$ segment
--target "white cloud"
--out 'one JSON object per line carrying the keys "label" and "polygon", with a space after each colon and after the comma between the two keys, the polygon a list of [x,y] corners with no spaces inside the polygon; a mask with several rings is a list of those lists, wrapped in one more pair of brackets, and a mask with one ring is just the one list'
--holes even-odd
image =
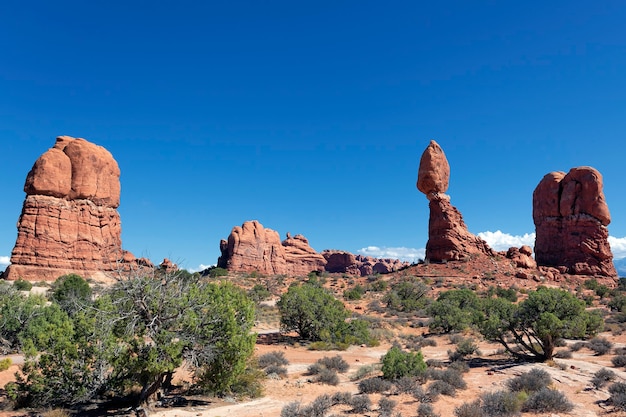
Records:
{"label": "white cloud", "polygon": [[615,260],[626,258],[626,237],[619,238],[611,236],[609,236],[608,239]]}
{"label": "white cloud", "polygon": [[535,242],[535,233],[527,233],[523,235],[513,235],[505,233],[499,230],[493,232],[489,231],[477,233],[479,237],[486,241],[491,248],[497,251],[505,251],[512,247],[519,247],[526,245],[533,247]]}
{"label": "white cloud", "polygon": [[356,251],[363,256],[371,256],[377,258],[385,258],[398,259],[410,262],[416,262],[420,259],[424,259],[425,255],[425,249],[423,248],[418,249],[414,248],[398,247],[385,247],[369,246]]}
{"label": "white cloud", "polygon": [[216,266],[216,264],[208,265],[201,264],[196,268],[191,268],[187,270],[192,273],[199,272],[200,272],[210,267],[215,266]]}
{"label": "white cloud", "polygon": [[10,264],[10,257],[8,256],[0,256],[0,267],[7,266]]}

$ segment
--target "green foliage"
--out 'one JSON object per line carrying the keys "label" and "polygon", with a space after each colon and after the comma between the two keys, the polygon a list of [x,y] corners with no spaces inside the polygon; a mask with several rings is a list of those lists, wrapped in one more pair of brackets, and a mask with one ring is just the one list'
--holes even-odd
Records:
{"label": "green foliage", "polygon": [[345,300],[360,300],[365,292],[365,291],[364,287],[358,284],[353,288],[344,291],[343,296]]}
{"label": "green foliage", "polygon": [[5,358],[1,360],[0,361],[0,372],[8,370],[12,364],[12,360],[9,358]]}
{"label": "green foliage", "polygon": [[543,413],[547,413],[562,412],[566,413],[572,410],[574,406],[566,397],[562,392],[547,388],[543,388],[530,395],[524,404],[522,409],[526,412]]}
{"label": "green foliage", "polygon": [[429,288],[422,281],[415,279],[404,281],[393,286],[390,292],[385,295],[382,302],[386,303],[387,307],[396,311],[408,312],[418,310],[426,307],[428,299],[426,296],[429,290]]}
{"label": "green foliage", "polygon": [[403,351],[397,346],[393,346],[382,358],[382,367],[383,377],[387,379],[396,379],[407,376],[418,376],[423,375],[427,367],[422,355],[421,351],[415,352],[407,352]]}
{"label": "green foliage", "polygon": [[509,288],[497,287],[491,286],[487,293],[488,296],[492,296],[494,295],[500,298],[504,298],[512,302],[516,302],[518,298],[517,291],[515,288]]}
{"label": "green foliage", "polygon": [[31,282],[24,280],[20,278],[21,279],[15,280],[13,284],[16,290],[23,291],[29,291],[31,290],[33,286]]}
{"label": "green foliage", "polygon": [[209,276],[212,278],[216,278],[226,276],[228,275],[228,270],[224,268],[218,267],[214,267],[209,269]]}
{"label": "green foliage", "polygon": [[[603,328],[603,319],[597,312],[585,310],[585,303],[566,291],[553,288],[540,287],[535,291],[529,292],[528,298],[518,305],[514,304],[507,300],[500,298],[484,300],[482,304],[482,314],[476,322],[484,338],[501,343],[505,349],[515,356],[528,359],[547,360],[552,358],[557,341],[562,338],[582,338],[594,335]],[[510,340],[514,341],[514,346],[510,345]]]}
{"label": "green foliage", "polygon": [[267,300],[271,295],[270,291],[265,285],[261,284],[255,284],[248,292],[248,297],[252,300],[257,303],[261,301]]}
{"label": "green foliage", "polygon": [[65,311],[71,315],[79,309],[90,303],[92,295],[92,291],[88,283],[81,277],[75,274],[69,274],[60,277],[54,282],[50,290],[51,296],[50,295],[51,300],[55,302]]}
{"label": "green foliage", "polygon": [[455,331],[461,331],[469,327],[472,323],[476,322],[480,314],[480,300],[474,292],[468,289],[459,289],[455,290],[451,290],[441,293],[435,302],[430,305],[427,311],[432,320],[428,328],[433,332],[448,333]]}
{"label": "green foliage", "polygon": [[529,371],[522,374],[507,381],[506,385],[511,391],[531,393],[547,387],[553,382],[549,374],[544,370],[538,368],[534,368]]}
{"label": "green foliage", "polygon": [[46,305],[46,300],[41,296],[35,295],[25,296],[21,293],[12,285],[4,283],[0,283],[0,353],[6,354],[17,351],[22,348],[20,336],[30,321],[44,313],[42,309]]}
{"label": "green foliage", "polygon": [[481,410],[485,416],[493,416],[510,417],[519,415],[526,397],[524,394],[502,390],[493,392],[486,393],[481,396]]}

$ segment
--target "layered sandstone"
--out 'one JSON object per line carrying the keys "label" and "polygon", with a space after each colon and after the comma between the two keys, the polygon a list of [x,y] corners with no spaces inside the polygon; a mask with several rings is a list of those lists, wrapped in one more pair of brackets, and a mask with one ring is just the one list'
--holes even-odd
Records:
{"label": "layered sandstone", "polygon": [[474,254],[484,254],[493,256],[494,252],[485,241],[469,232],[458,209],[450,204],[450,197],[444,193],[448,189],[450,173],[449,164],[442,149],[435,141],[431,141],[421,157],[418,172],[417,189],[425,194],[429,201],[430,214],[429,219],[429,236],[426,248],[426,260],[437,262],[465,259]]}
{"label": "layered sandstone", "polygon": [[105,279],[121,269],[144,264],[149,261],[135,259],[131,253],[121,250],[121,221],[117,210],[120,200],[120,170],[113,156],[104,148],[82,139],[63,136],[57,138],[55,145],[37,159],[26,179],[24,190],[27,194],[18,223],[18,234],[11,258],[11,263],[4,274],[4,278],[12,280],[20,278],[33,281],[54,280],[63,274],[74,273],[99,280]]}
{"label": "layered sandstone", "polygon": [[613,257],[608,240],[608,225],[611,220],[609,210],[604,197],[602,176],[596,169],[589,167],[572,168],[567,175],[563,172],[553,172],[548,174],[540,181],[533,194],[533,219],[536,227],[535,258],[538,265],[561,268],[570,274],[587,275],[596,275],[616,278],[617,274],[613,262]]}
{"label": "layered sandstone", "polygon": [[256,271],[263,274],[274,275],[282,274],[291,275],[305,275],[313,271],[323,271],[326,263],[324,258],[309,246],[308,240],[303,235],[297,235],[293,237],[289,234],[285,240],[281,242],[278,232],[268,228],[264,228],[257,220],[245,222],[242,226],[234,226],[227,240],[221,240],[220,245],[221,255],[218,261],[218,266],[234,272],[251,272]]}

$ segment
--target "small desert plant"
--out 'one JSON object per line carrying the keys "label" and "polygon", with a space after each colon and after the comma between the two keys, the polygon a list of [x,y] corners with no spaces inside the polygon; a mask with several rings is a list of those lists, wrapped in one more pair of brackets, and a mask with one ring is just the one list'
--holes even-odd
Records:
{"label": "small desert plant", "polygon": [[428,368],[444,368],[445,366],[444,362],[440,360],[436,359],[427,359],[426,362]]}
{"label": "small desert plant", "polygon": [[459,343],[465,339],[463,336],[463,335],[456,333],[449,335],[449,340],[451,344],[455,344],[455,345]]}
{"label": "small desert plant", "polygon": [[397,404],[397,402],[388,398],[384,397],[380,398],[378,405],[380,407],[378,408],[379,414],[380,417],[390,417],[393,410]]}
{"label": "small desert plant", "polygon": [[70,417],[71,415],[69,412],[63,409],[52,409],[54,410],[49,410],[44,412],[39,415],[42,417]]}
{"label": "small desert plant", "polygon": [[617,382],[609,386],[608,390],[611,395],[609,398],[609,402],[618,410],[626,411],[626,383],[621,382]]}
{"label": "small desert plant", "polygon": [[596,372],[591,380],[592,385],[597,389],[604,387],[607,383],[613,381],[616,377],[615,372],[606,368],[602,368]]}
{"label": "small desert plant", "polygon": [[371,410],[372,403],[368,395],[363,394],[359,394],[361,395],[356,395],[352,396],[350,403],[351,408],[352,406],[352,412],[357,413],[363,413]]}
{"label": "small desert plant", "polygon": [[476,355],[480,355],[480,351],[477,344],[470,338],[465,338],[460,340],[457,344],[456,350],[452,351],[448,350],[448,356],[451,361],[455,361],[462,360],[469,356],[476,354]]}
{"label": "small desert plant", "polygon": [[569,401],[563,393],[559,391],[547,388],[543,388],[530,395],[524,404],[522,409],[526,412],[544,413],[551,412],[569,412],[574,408],[573,404]]}
{"label": "small desert plant", "polygon": [[261,355],[258,359],[258,364],[260,368],[265,368],[271,365],[283,366],[289,364],[289,361],[284,357],[284,352],[280,351],[272,351]]}
{"label": "small desert plant", "polygon": [[373,377],[361,380],[358,385],[359,391],[361,393],[369,394],[370,393],[380,393],[385,392],[390,390],[392,386],[391,382],[390,382],[379,377]]}
{"label": "small desert plant", "polygon": [[572,350],[559,350],[554,354],[554,358],[563,359],[571,359],[573,355],[571,351]]}
{"label": "small desert plant", "polygon": [[530,369],[530,371],[523,373],[517,377],[508,380],[506,384],[511,391],[519,392],[523,391],[528,393],[537,391],[550,385],[552,380],[549,374],[544,370],[537,368]]}
{"label": "small desert plant", "polygon": [[319,396],[308,406],[301,410],[301,415],[309,417],[323,417],[327,414],[325,413],[333,406],[331,398],[328,394],[324,394]]}
{"label": "small desert plant", "polygon": [[420,417],[439,417],[439,414],[435,413],[435,412],[431,404],[426,403],[422,403],[418,406],[417,411],[417,416]]}
{"label": "small desert plant", "polygon": [[266,375],[270,375],[274,374],[283,377],[287,375],[287,368],[282,366],[274,365],[270,365],[263,370],[265,371]]}
{"label": "small desert plant", "polygon": [[432,401],[433,399],[429,393],[424,390],[421,386],[416,386],[410,393],[413,398],[422,403],[428,403]]}
{"label": "small desert plant", "polygon": [[317,380],[318,382],[329,385],[333,385],[334,386],[339,384],[339,378],[336,371],[332,369],[328,369],[324,368],[318,375]]}
{"label": "small desert plant", "polygon": [[389,379],[396,379],[405,376],[418,376],[426,371],[427,366],[420,351],[416,352],[404,352],[397,346],[393,346],[382,358],[382,370],[384,378]]}
{"label": "small desert plant", "polygon": [[485,415],[481,408],[481,400],[477,400],[470,403],[464,403],[454,409],[454,415],[457,417],[484,417]]}
{"label": "small desert plant", "polygon": [[332,394],[331,400],[334,405],[338,405],[342,404],[345,405],[349,405],[351,402],[352,397],[352,393],[345,391],[343,392],[336,392]]}
{"label": "small desert plant", "polygon": [[572,352],[576,352],[586,346],[586,343],[584,342],[579,341],[570,345],[569,348]]}
{"label": "small desert plant", "polygon": [[32,288],[32,283],[21,278],[15,281],[14,282],[14,288],[20,291],[30,291]]}
{"label": "small desert plant", "polygon": [[4,371],[9,369],[12,364],[12,360],[10,358],[7,358],[0,360],[0,371]]}
{"label": "small desert plant", "polygon": [[464,361],[453,361],[455,362],[451,362],[448,366],[449,369],[453,369],[459,371],[457,372],[464,373],[469,372],[469,365]]}
{"label": "small desert plant", "polygon": [[603,337],[595,337],[587,342],[587,347],[593,351],[597,356],[603,355],[610,352],[613,346],[612,342]]}
{"label": "small desert plant", "polygon": [[448,382],[441,380],[434,380],[428,387],[428,394],[432,399],[436,398],[440,395],[451,396],[456,396],[456,388]]}
{"label": "small desert plant", "polygon": [[405,394],[407,393],[411,393],[418,385],[415,378],[409,377],[402,377],[392,382],[395,387],[397,392]]}
{"label": "small desert plant", "polygon": [[482,405],[481,406],[482,412],[488,416],[500,416],[505,417],[518,415],[521,410],[524,400],[524,396],[518,393],[502,390],[489,393],[486,393],[481,396]]}
{"label": "small desert plant", "polygon": [[332,357],[323,357],[316,362],[322,365],[328,369],[333,369],[340,373],[345,373],[349,368],[349,364],[339,355]]}
{"label": "small desert plant", "polygon": [[437,346],[437,344],[436,340],[429,338],[424,338],[420,343],[422,347],[428,346],[433,347]]}
{"label": "small desert plant", "polygon": [[618,355],[614,357],[613,357],[611,361],[614,367],[622,367],[626,366],[626,355]]}
{"label": "small desert plant", "polygon": [[359,367],[354,375],[351,379],[354,381],[359,380],[368,376],[372,375],[376,370],[376,368],[372,365],[364,365],[360,367]]}
{"label": "small desert plant", "polygon": [[289,403],[282,408],[280,416],[283,417],[299,417],[300,413],[301,406],[300,402],[296,401]]}

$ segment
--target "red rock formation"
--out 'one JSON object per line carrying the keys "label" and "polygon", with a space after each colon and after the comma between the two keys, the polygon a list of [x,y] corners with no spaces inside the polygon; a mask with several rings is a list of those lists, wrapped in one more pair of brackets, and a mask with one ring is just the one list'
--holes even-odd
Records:
{"label": "red rock formation", "polygon": [[326,250],[321,253],[327,261],[326,268],[326,272],[337,273],[345,273],[353,275],[367,276],[376,273],[386,274],[399,270],[410,265],[409,263],[395,259],[382,259],[359,255],[355,255],[349,252],[334,250]]}
{"label": "red rock formation", "polygon": [[54,280],[64,274],[73,273],[103,281],[112,273],[118,272],[122,265],[126,268],[142,264],[129,253],[121,249],[121,222],[117,211],[120,195],[119,168],[112,155],[105,149],[85,140],[63,136],[57,138],[55,145],[37,160],[27,177],[24,188],[27,195],[18,224],[18,236],[11,258],[11,263],[4,274],[4,278],[12,280],[20,278],[33,281]]}
{"label": "red rock formation", "polygon": [[512,260],[515,263],[516,267],[528,269],[533,269],[537,268],[537,264],[532,255],[532,248],[524,244],[521,248],[510,247],[506,254],[507,258]]}
{"label": "red rock formation", "polygon": [[227,240],[221,240],[220,245],[221,255],[218,261],[218,266],[234,272],[249,272],[256,271],[263,274],[274,275],[282,274],[291,275],[305,275],[312,271],[324,271],[325,259],[310,247],[306,238],[300,234],[293,237],[288,234],[286,240],[281,243],[278,232],[263,227],[258,221],[247,221],[241,227],[237,226],[233,228]]}
{"label": "red rock formation", "polygon": [[429,237],[426,247],[426,260],[437,262],[464,259],[473,254],[485,254],[493,257],[494,253],[484,240],[475,236],[468,231],[461,214],[455,207],[450,204],[449,197],[444,194],[448,187],[450,169],[446,157],[441,148],[435,141],[431,141],[421,157],[418,173],[417,188],[426,195],[429,200],[430,215],[429,220]]}
{"label": "red rock formation", "polygon": [[569,274],[596,275],[617,278],[617,273],[612,261],[613,257],[608,240],[608,231],[607,226],[611,220],[608,207],[604,198],[602,175],[592,167],[572,168],[567,175],[562,172],[553,172],[548,174],[540,181],[533,194],[533,217],[536,228],[535,257],[537,264],[542,266],[563,267]]}

